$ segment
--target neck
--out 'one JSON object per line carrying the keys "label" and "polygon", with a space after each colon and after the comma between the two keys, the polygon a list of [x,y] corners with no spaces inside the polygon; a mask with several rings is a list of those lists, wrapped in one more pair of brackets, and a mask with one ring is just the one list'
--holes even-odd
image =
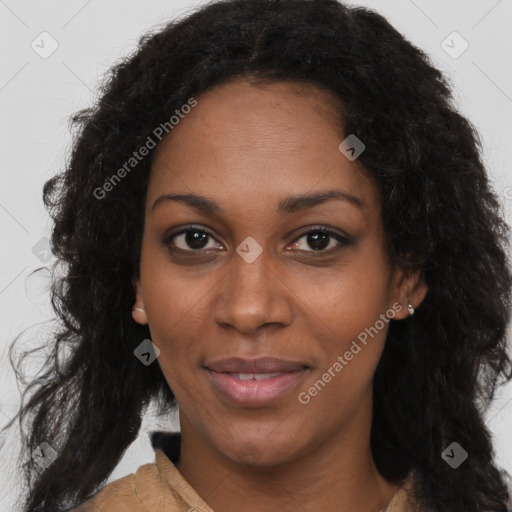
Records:
{"label": "neck", "polygon": [[[372,458],[370,446],[371,400],[367,407],[361,407],[356,414],[364,417],[356,418],[345,428],[323,439],[322,443],[311,442],[305,455],[299,456],[290,462],[269,466],[239,463],[222,455],[203,439],[180,410],[181,438],[181,453],[179,461],[175,465],[183,476],[209,506],[217,512],[258,512],[262,510],[278,510],[285,512],[300,510],[333,510],[344,512],[356,510],[360,512],[378,512],[386,506],[398,489],[396,483],[389,482],[380,475]],[[364,420],[369,413],[370,421]],[[366,423],[367,428],[360,427]]]}

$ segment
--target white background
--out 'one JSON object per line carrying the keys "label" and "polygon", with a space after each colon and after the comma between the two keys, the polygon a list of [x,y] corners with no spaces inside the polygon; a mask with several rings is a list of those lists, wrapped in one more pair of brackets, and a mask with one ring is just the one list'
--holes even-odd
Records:
{"label": "white background", "polygon": [[[70,148],[70,136],[66,120],[78,109],[91,105],[96,97],[96,87],[103,74],[119,58],[134,50],[139,36],[173,18],[183,16],[206,2],[143,0],[129,2],[125,0],[68,0],[64,1],[0,0],[0,110],[1,114],[0,135],[0,225],[2,242],[0,256],[0,426],[13,416],[19,404],[19,390],[7,358],[7,349],[16,335],[25,330],[21,346],[30,347],[42,341],[51,324],[42,324],[53,316],[45,289],[48,281],[44,273],[28,278],[30,271],[44,264],[33,252],[33,247],[50,234],[51,224],[42,202],[42,184],[62,167]],[[454,86],[457,106],[477,127],[482,137],[484,156],[496,191],[502,199],[508,220],[512,221],[512,143],[512,75],[510,66],[512,49],[512,0],[374,0],[351,3],[375,8],[412,42],[430,54],[435,64],[448,75]],[[512,385],[502,388],[487,415],[487,422],[494,436],[498,464],[512,473]],[[13,497],[19,491],[14,472],[17,444],[15,428],[10,441],[0,455],[0,511],[15,511]],[[141,436],[130,448],[109,480],[114,480],[134,471],[141,464],[153,461],[153,452],[146,437],[148,429],[156,428],[150,413],[145,420]],[[58,48],[48,59],[42,59],[30,46],[45,30],[58,42]],[[463,41],[451,34],[456,30],[470,46],[459,58],[452,58],[442,47],[443,40],[452,47],[452,54],[462,48]]]}

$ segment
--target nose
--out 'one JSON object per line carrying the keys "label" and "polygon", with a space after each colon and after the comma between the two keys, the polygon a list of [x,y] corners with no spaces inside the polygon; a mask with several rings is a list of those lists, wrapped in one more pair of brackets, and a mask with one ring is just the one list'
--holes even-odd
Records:
{"label": "nose", "polygon": [[264,250],[257,259],[249,263],[236,253],[234,252],[227,275],[221,280],[216,288],[218,294],[214,302],[214,319],[220,326],[225,327],[229,326],[242,333],[253,334],[262,326],[266,324],[278,324],[282,326],[289,325],[293,318],[292,293],[284,282],[284,278]]}

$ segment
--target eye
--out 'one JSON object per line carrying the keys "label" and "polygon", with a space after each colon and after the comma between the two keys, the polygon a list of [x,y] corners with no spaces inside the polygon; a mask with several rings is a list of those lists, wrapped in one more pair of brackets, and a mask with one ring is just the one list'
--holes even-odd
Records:
{"label": "eye", "polygon": [[[168,235],[164,239],[164,243],[172,248],[178,248],[179,250],[191,252],[198,252],[206,250],[219,248],[220,244],[216,243],[212,235],[203,229],[190,227]],[[208,245],[209,242],[214,244],[212,245]]]}
{"label": "eye", "polygon": [[[314,226],[293,242],[292,247],[301,251],[317,253],[323,253],[323,254],[338,250],[351,243],[350,239],[339,232],[328,228],[324,226]],[[302,239],[304,242],[300,243]]]}
{"label": "eye", "polygon": [[[314,226],[305,232],[291,244],[291,247],[300,251],[315,253],[319,255],[333,252],[339,250],[352,242],[350,238],[337,231],[323,226]],[[199,228],[192,227],[188,227],[177,232],[171,233],[166,236],[163,241],[165,245],[172,249],[176,249],[187,252],[210,252],[222,248],[222,247],[209,232]]]}

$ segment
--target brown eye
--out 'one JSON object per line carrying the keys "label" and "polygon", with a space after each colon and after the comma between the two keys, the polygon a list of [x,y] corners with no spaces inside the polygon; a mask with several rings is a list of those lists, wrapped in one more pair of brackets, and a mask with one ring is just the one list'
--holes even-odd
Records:
{"label": "brown eye", "polygon": [[203,230],[193,228],[189,228],[169,235],[165,238],[164,243],[173,248],[177,248],[181,250],[193,252],[208,249],[212,249],[217,248],[219,244],[215,242],[213,245],[208,246],[208,243],[214,240],[212,236],[207,232]]}
{"label": "brown eye", "polygon": [[[308,252],[327,253],[338,250],[345,246],[350,244],[351,240],[336,231],[321,227],[317,229],[312,229],[300,236],[292,245],[294,249]],[[305,240],[301,245],[300,240],[303,239]]]}

